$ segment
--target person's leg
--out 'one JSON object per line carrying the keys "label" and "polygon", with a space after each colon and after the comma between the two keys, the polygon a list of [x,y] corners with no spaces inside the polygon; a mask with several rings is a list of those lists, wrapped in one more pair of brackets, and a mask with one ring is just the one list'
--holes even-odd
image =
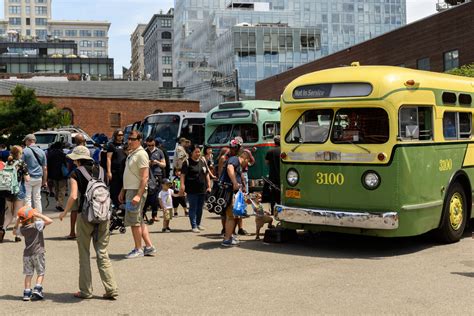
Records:
{"label": "person's leg", "polygon": [[61,180],[57,181],[57,188],[55,193],[56,195],[57,206],[64,208],[64,202],[66,190],[66,180]]}
{"label": "person's leg", "polygon": [[196,218],[197,212],[198,195],[196,194],[188,194],[189,208],[189,217],[192,230],[193,229],[197,228]]}
{"label": "person's leg", "polygon": [[26,182],[25,183],[25,205],[32,207],[32,181],[33,179],[31,177],[30,181]]}
{"label": "person's leg", "polygon": [[108,223],[103,223],[98,226],[98,230],[97,241],[94,241],[93,244],[96,252],[97,260],[97,264],[99,271],[102,283],[105,289],[105,295],[109,297],[114,297],[118,295],[118,290],[111,261],[110,260],[107,249],[109,243],[109,239],[110,235],[108,227]]}
{"label": "person's leg", "polygon": [[141,225],[139,226],[133,226],[131,227],[134,244],[135,249],[141,249],[142,247],[142,227]]}
{"label": "person's leg", "polygon": [[44,275],[38,275],[36,279],[36,285],[42,285],[42,284],[44,280]]}
{"label": "person's leg", "polygon": [[142,237],[146,247],[152,247],[152,244],[151,239],[149,233],[148,226],[144,223],[142,223],[141,226],[141,237]]}
{"label": "person's leg", "polygon": [[76,236],[75,228],[76,226],[76,222],[79,214],[77,210],[73,210],[75,211],[71,211],[70,220],[70,232],[69,237],[73,238],[74,237]]}
{"label": "person's leg", "polygon": [[196,223],[198,227],[198,229],[201,225],[203,210],[204,203],[205,199],[205,194],[198,194],[197,204],[196,209]]}
{"label": "person's leg", "polygon": [[94,227],[94,225],[87,223],[80,217],[77,220],[77,225],[76,229],[77,233],[77,241],[79,256],[79,286],[80,292],[83,297],[91,297],[93,292],[91,271],[90,262],[90,244]]}
{"label": "person's leg", "polygon": [[34,208],[40,213],[42,213],[41,192],[42,179],[38,178],[36,179],[30,179],[30,181],[32,184],[32,197],[34,205]]}
{"label": "person's leg", "polygon": [[34,275],[25,275],[24,286],[25,291],[27,289],[31,289],[31,283],[33,276]]}
{"label": "person's leg", "polygon": [[110,184],[110,193],[111,199],[113,204],[118,207],[121,203],[118,201],[118,197],[122,187],[122,178],[119,172],[117,173],[113,172],[112,176],[112,180]]}

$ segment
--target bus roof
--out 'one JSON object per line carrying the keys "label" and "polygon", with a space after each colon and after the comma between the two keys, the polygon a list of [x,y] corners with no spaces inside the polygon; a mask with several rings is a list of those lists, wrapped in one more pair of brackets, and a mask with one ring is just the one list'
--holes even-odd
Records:
{"label": "bus roof", "polygon": [[279,110],[280,104],[278,101],[256,100],[243,100],[245,101],[224,102],[210,110],[207,114],[206,121],[206,125],[213,125],[232,124],[237,122],[241,123],[252,122],[254,118],[253,117],[255,110],[268,110],[269,115],[273,117],[273,113],[278,113],[278,120],[279,118]]}
{"label": "bus roof", "polygon": [[164,112],[151,114],[145,117],[146,120],[149,117],[155,116],[172,115],[177,115],[181,117],[182,118],[205,118],[207,114],[208,113],[196,112],[187,112],[181,111],[183,112]]}
{"label": "bus roof", "polygon": [[211,113],[222,111],[240,109],[252,110],[257,109],[261,109],[278,110],[280,105],[278,101],[256,100],[246,100],[242,101],[224,102],[213,108],[208,112]]}
{"label": "bus roof", "polygon": [[[383,98],[395,91],[406,90],[430,90],[434,91],[438,90],[454,92],[464,92],[470,94],[474,97],[474,78],[465,77],[433,72],[412,69],[392,66],[352,66],[348,67],[333,68],[314,72],[299,77],[291,82],[285,89],[282,95],[282,102],[293,103],[302,103],[310,100],[347,99],[353,99],[357,98],[368,99],[378,99]],[[337,90],[336,94],[330,91]],[[340,84],[345,82],[345,86]]]}

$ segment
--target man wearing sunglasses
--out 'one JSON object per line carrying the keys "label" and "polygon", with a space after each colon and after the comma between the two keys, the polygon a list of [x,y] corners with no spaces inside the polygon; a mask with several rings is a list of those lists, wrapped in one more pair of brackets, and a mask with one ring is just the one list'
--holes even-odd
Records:
{"label": "man wearing sunglasses", "polygon": [[[128,139],[128,144],[129,154],[125,163],[125,168],[123,176],[123,187],[119,196],[119,201],[125,204],[126,213],[125,214],[125,225],[131,227],[133,237],[135,246],[133,250],[125,257],[129,259],[146,256],[152,256],[157,252],[153,246],[149,234],[148,228],[143,219],[143,210],[147,197],[147,186],[149,174],[149,160],[148,155],[141,145],[142,135],[137,131],[132,131]],[[146,246],[142,249],[142,238]]]}

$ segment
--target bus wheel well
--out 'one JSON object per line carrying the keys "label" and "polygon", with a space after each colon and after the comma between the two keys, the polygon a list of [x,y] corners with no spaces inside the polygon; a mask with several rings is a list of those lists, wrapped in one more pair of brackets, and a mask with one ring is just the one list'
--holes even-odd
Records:
{"label": "bus wheel well", "polygon": [[472,209],[472,190],[471,185],[469,179],[465,173],[463,172],[459,172],[453,179],[450,185],[451,185],[457,182],[460,183],[464,190],[466,197],[467,201],[467,218],[469,219],[471,215]]}

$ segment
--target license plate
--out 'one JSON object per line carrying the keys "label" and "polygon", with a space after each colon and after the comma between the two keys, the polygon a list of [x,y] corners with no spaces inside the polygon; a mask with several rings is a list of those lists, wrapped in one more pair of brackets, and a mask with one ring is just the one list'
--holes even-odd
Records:
{"label": "license plate", "polygon": [[285,191],[285,197],[288,198],[299,199],[301,198],[301,194],[299,190],[290,189]]}

